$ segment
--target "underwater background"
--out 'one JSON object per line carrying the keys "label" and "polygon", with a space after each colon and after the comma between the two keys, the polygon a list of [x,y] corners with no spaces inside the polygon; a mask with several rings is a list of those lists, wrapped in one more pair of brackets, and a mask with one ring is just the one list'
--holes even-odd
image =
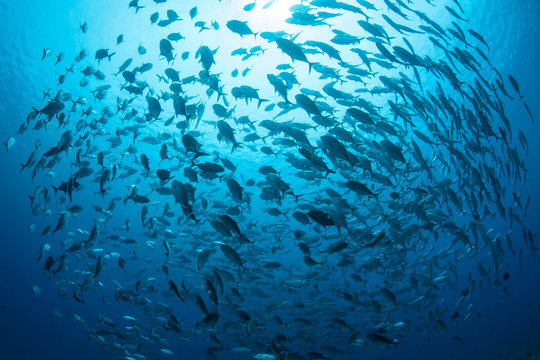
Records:
{"label": "underwater background", "polygon": [[[264,110],[267,105],[284,100],[266,80],[266,74],[275,73],[275,64],[289,63],[302,86],[322,91],[322,84],[312,79],[317,70],[298,60],[294,62],[260,34],[239,36],[224,25],[231,19],[246,19],[253,32],[284,30],[289,35],[300,33],[298,42],[310,39],[328,42],[326,33],[335,27],[352,34],[361,32],[356,20],[365,20],[363,15],[329,18],[330,26],[319,23],[316,27],[284,24],[290,15],[289,7],[300,3],[308,5],[308,1],[279,0],[263,9],[267,1],[257,1],[253,10],[246,11],[242,8],[252,1],[170,1],[156,4],[154,1],[141,0],[137,14],[127,1],[17,0],[15,1],[0,0],[0,138],[7,148],[1,148],[1,314],[0,359],[122,359],[143,351],[137,346],[139,339],[131,334],[127,339],[117,340],[124,348],[108,349],[88,334],[93,332],[81,324],[87,322],[91,328],[98,328],[96,317],[102,313],[123,325],[114,326],[131,326],[123,316],[136,318],[142,328],[151,323],[147,318],[159,317],[116,299],[112,278],[120,284],[134,283],[138,270],[140,279],[160,278],[155,301],[165,302],[177,309],[183,329],[179,335],[169,329],[164,337],[169,342],[160,349],[170,349],[174,355],[159,350],[155,342],[147,358],[213,358],[207,351],[211,329],[190,340],[193,326],[203,318],[191,299],[188,306],[179,301],[160,268],[170,249],[163,249],[163,233],[155,241],[155,246],[136,259],[130,260],[128,247],[109,247],[107,236],[124,232],[112,230],[121,227],[128,216],[133,225],[133,238],[142,242],[149,240],[139,225],[142,205],[131,202],[114,214],[111,222],[100,230],[100,238],[93,247],[100,251],[74,254],[66,270],[51,278],[51,273],[44,270],[43,258],[36,264],[41,245],[49,243],[55,256],[61,255],[60,244],[67,237],[86,238],[99,217],[90,206],[98,203],[105,207],[103,200],[129,196],[129,189],[123,183],[100,194],[99,179],[72,195],[85,210],[55,235],[39,236],[46,225],[55,227],[62,204],[55,201],[47,205],[55,209],[48,214],[33,215],[29,199],[38,183],[47,183],[50,195],[56,193],[50,185],[57,186],[69,178],[76,150],[67,150],[71,158],[31,180],[31,168],[22,172],[20,164],[25,162],[39,140],[46,149],[57,143],[65,129],[57,129],[56,119],[47,128],[17,134],[32,108],[41,109],[48,103],[43,99],[43,90],[50,89],[52,98],[59,88],[57,80],[83,48],[88,50],[87,58],[77,63],[64,88],[95,103],[93,118],[100,117],[99,101],[107,102],[116,113],[117,97],[134,99],[130,104],[142,116],[148,111],[147,89],[140,95],[128,94],[123,90],[121,75],[114,75],[125,59],[133,58],[133,65],[154,64],[147,74],[140,73],[158,95],[167,87],[154,74],[161,74],[168,65],[180,71],[180,78],[199,74],[202,68],[195,51],[205,44],[216,50],[214,64],[209,73],[222,74],[221,81],[232,108],[238,103],[235,116],[255,116],[273,111],[271,114],[258,116],[259,121],[276,115],[277,109]],[[496,228],[488,234],[501,233],[501,240],[509,233],[515,248],[511,251],[504,245],[504,254],[496,255],[500,269],[486,264],[488,274],[479,274],[478,262],[490,264],[492,253],[488,249],[476,256],[461,247],[446,261],[455,263],[456,274],[449,275],[447,263],[432,262],[433,277],[443,273],[442,276],[455,279],[449,286],[443,279],[429,305],[414,307],[414,311],[408,311],[417,294],[407,294],[411,287],[400,287],[392,292],[373,295],[376,290],[367,290],[380,304],[397,295],[396,304],[386,304],[392,308],[391,320],[382,318],[361,332],[354,345],[342,354],[303,346],[310,338],[315,344],[328,331],[345,343],[354,332],[351,328],[335,334],[336,329],[328,330],[327,320],[336,308],[343,312],[347,323],[355,323],[359,315],[351,315],[342,292],[347,282],[321,289],[324,304],[318,303],[321,322],[310,328],[297,343],[294,339],[287,342],[292,351],[304,354],[304,359],[540,359],[540,274],[534,246],[528,243],[527,233],[523,239],[522,228],[514,222],[512,232],[502,225],[501,217],[497,215],[484,220],[488,228]],[[466,20],[459,23],[467,28],[476,29],[490,46],[486,53],[494,67],[504,76],[506,89],[515,100],[503,99],[514,134],[512,141],[519,146],[517,130],[522,129],[528,140],[528,157],[521,149],[527,182],[518,189],[524,203],[530,195],[526,216],[520,218],[531,233],[538,248],[540,196],[537,185],[540,179],[540,129],[533,124],[505,74],[512,74],[536,121],[540,112],[539,2],[534,0],[460,1]],[[278,164],[278,156],[263,154],[244,144],[237,150],[223,133],[216,139],[215,124],[203,124],[207,118],[215,122],[211,104],[216,102],[216,94],[192,89],[193,105],[208,100],[200,129],[214,129],[211,137],[203,137],[201,151],[217,151],[237,164],[245,161],[255,166]],[[104,284],[93,283],[84,294],[84,304],[68,296],[59,296],[59,289],[65,286],[57,282],[64,275],[68,282],[83,282],[80,272],[72,277],[63,274],[73,272],[78,267],[97,273],[94,268],[100,253],[125,251],[122,254],[128,260],[122,272],[115,259],[108,258],[98,280]],[[296,258],[285,250],[283,257],[271,255],[282,250],[261,249],[249,258],[270,259],[290,265],[275,269],[269,264],[260,275],[262,279],[247,279],[238,271],[237,284],[257,288],[263,282],[288,277],[287,268],[295,268],[297,260],[303,266],[301,255]],[[257,198],[249,211],[251,217],[238,223],[243,230],[256,219],[262,224],[268,223],[268,232],[292,238],[291,231],[299,228],[291,214],[273,216],[264,211],[272,207]],[[222,352],[215,352],[219,359],[279,358],[275,346],[273,353],[268,343],[257,348],[245,349],[241,339],[250,337],[248,325],[242,326]],[[224,210],[202,209],[195,200],[197,223],[191,217],[193,214],[186,214],[177,235],[171,239],[174,254],[185,247],[191,257],[198,249],[187,245],[186,236],[206,236],[198,231],[204,225],[197,221],[222,214]],[[419,11],[428,13],[436,23],[447,24],[457,20],[444,7],[456,8],[456,2],[433,0],[431,5],[425,0],[405,1]],[[140,152],[159,152],[159,145],[141,144],[137,156],[118,157],[118,161],[131,162],[138,171],[129,181],[139,184],[141,195],[151,192],[143,186],[150,182],[139,160]],[[159,40],[174,32],[174,27],[188,21],[191,24],[180,31],[185,38],[173,43],[177,56],[170,64],[160,55]],[[330,272],[337,280],[346,274],[336,267],[336,253],[313,251],[313,256],[324,264],[313,267],[313,271]],[[200,179],[196,190],[205,189],[206,181],[212,182],[210,189],[220,189],[215,198],[209,195],[208,202],[218,204],[231,202],[225,179]],[[257,106],[257,98],[248,105],[242,98],[234,100],[230,89],[243,83],[260,90],[261,99],[270,100]],[[80,73],[88,64],[101,69],[107,78],[96,86],[80,87]],[[168,128],[162,122],[174,115],[170,100],[166,106],[161,98],[164,113],[148,131],[176,132],[177,140],[186,132],[173,125]],[[257,292],[242,306],[256,308],[260,297],[269,302],[289,297],[290,290],[278,287],[263,295]],[[483,286],[464,298],[457,320],[451,320],[455,305],[472,273],[477,283],[483,278]],[[314,225],[304,227],[309,234],[316,227],[316,237],[330,231],[334,239],[352,232],[342,229],[339,232],[323,220],[309,219]],[[158,10],[163,19],[167,9],[174,9],[182,19],[167,26],[150,25],[150,16]],[[261,45],[267,51],[242,61],[239,56],[228,56],[236,47]],[[297,306],[294,311],[299,317],[318,317],[310,311],[310,293],[295,293],[294,300],[305,299],[305,308]],[[272,331],[279,325],[261,316],[254,331],[264,340],[264,333]],[[246,168],[227,173],[243,183],[258,174],[255,169]],[[403,319],[405,325],[385,324],[385,339],[371,340],[366,335],[380,332],[378,326],[382,322],[398,323],[396,319]],[[94,129],[90,139],[105,150],[109,134]],[[91,91],[98,85],[111,84],[104,100],[96,100]],[[304,179],[290,175],[284,178],[293,189],[304,189]],[[432,45],[426,39],[411,35],[411,43],[419,51]],[[352,306],[371,320],[372,313],[382,312],[356,302]],[[116,53],[98,63],[93,54],[102,47]],[[291,209],[302,199],[284,191],[284,204]],[[447,251],[430,236],[424,240],[432,252]],[[369,0],[382,13],[390,15],[386,1]],[[317,134],[306,132],[315,145],[326,126],[319,126]],[[184,257],[179,266],[170,265],[167,272],[183,274]],[[205,266],[209,267],[216,257],[224,258],[218,245]],[[306,179],[305,186],[318,193],[326,189]],[[377,77],[391,70],[380,68],[365,81],[375,82]],[[200,30],[192,25],[199,18],[205,20],[209,29]],[[242,75],[228,75],[234,69],[251,69],[242,81]],[[234,274],[237,267],[223,260],[219,265]],[[438,318],[445,320],[437,325],[423,327],[417,324],[421,318],[431,325]],[[251,244],[234,245],[249,268],[243,251]],[[102,168],[94,157],[88,157],[97,175]],[[251,242],[264,241],[265,231],[250,237]],[[214,161],[216,156],[199,156],[194,162]],[[426,78],[425,89],[436,89],[436,82]],[[306,106],[295,110],[296,119],[305,116]],[[192,293],[199,291],[207,295],[203,285],[192,285]],[[218,337],[228,338],[226,327],[215,331]],[[352,203],[359,200],[355,193],[346,192],[347,199]],[[242,126],[234,129],[240,144],[246,132],[239,133]],[[134,138],[123,137],[121,148],[129,145]],[[155,154],[151,161],[153,175],[159,159]],[[437,229],[443,239],[454,230]],[[55,66],[56,56],[63,51],[65,59]],[[382,274],[368,269],[360,277]],[[51,49],[51,54],[42,61],[43,48]],[[176,180],[182,178],[180,170],[171,169]],[[169,276],[180,286],[182,275]],[[258,198],[260,192],[255,185],[251,197]],[[148,53],[142,54],[136,50],[141,43]],[[172,209],[178,216],[183,216],[179,205]],[[388,267],[400,268],[396,257]],[[123,34],[125,42],[116,45],[118,35]],[[181,52],[190,52],[182,66]],[[80,31],[81,24],[88,23],[88,32]],[[332,163],[326,156],[324,162],[333,169]],[[378,22],[395,34],[386,22]],[[270,141],[256,143],[258,147],[270,144]],[[465,321],[466,309],[474,309]],[[113,150],[110,156],[120,155],[120,150]],[[188,12],[197,5],[197,15]],[[409,283],[408,277],[394,282]],[[169,323],[157,326],[162,332]],[[443,90],[453,91],[447,82]],[[220,23],[218,31],[210,22]],[[231,309],[223,309],[222,319]],[[291,90],[290,101],[297,102]],[[392,19],[404,21],[392,13]],[[324,177],[326,170],[316,169]],[[366,201],[376,201],[370,194]],[[217,241],[212,238],[204,239],[210,243]],[[364,40],[354,46],[362,48]],[[380,344],[387,340],[396,344]],[[421,253],[410,252],[413,258]],[[15,143],[7,145],[12,136]],[[163,201],[156,213],[161,213]],[[347,1],[358,6],[361,2]],[[375,236],[381,229],[372,230]],[[274,222],[280,226],[272,230]],[[193,277],[188,275],[188,286]],[[324,79],[323,85],[332,81]]]}

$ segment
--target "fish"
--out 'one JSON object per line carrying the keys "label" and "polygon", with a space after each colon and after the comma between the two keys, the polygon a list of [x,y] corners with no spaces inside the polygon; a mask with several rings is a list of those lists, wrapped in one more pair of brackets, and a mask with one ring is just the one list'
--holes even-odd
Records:
{"label": "fish", "polygon": [[315,222],[321,225],[326,228],[326,227],[335,225],[335,222],[330,218],[328,214],[320,210],[314,209],[308,211],[308,216]]}
{"label": "fish", "polygon": [[[7,154],[9,152],[13,147],[15,143],[15,138],[11,137],[10,137],[3,143]],[[24,166],[22,163],[21,166],[22,168],[21,171],[28,165]],[[27,164],[29,163],[28,161]]]}
{"label": "fish", "polygon": [[211,251],[209,250],[204,250],[200,252],[197,258],[197,268],[199,271],[202,270],[202,269],[208,260],[211,254]]}
{"label": "fish", "polygon": [[382,335],[375,333],[371,333],[365,336],[370,341],[376,344],[385,345],[395,345],[397,349],[397,344],[399,344],[399,341],[394,339],[390,339]]}
{"label": "fish", "polygon": [[110,62],[112,57],[112,56],[116,54],[117,53],[110,53],[109,55],[109,50],[107,49],[98,49],[95,54],[95,58],[98,62],[98,65],[103,59],[107,58]]}
{"label": "fish", "polygon": [[220,134],[222,138],[232,143],[231,153],[233,153],[235,149],[236,149],[243,146],[239,143],[237,141],[234,134],[234,131],[230,125],[224,120],[219,120],[217,124],[219,130],[219,134]]}
{"label": "fish", "polygon": [[243,262],[241,258],[237,252],[232,248],[229,246],[225,244],[220,244],[220,248],[222,252],[225,256],[228,259],[233,263],[241,268],[243,268]]}
{"label": "fish", "polygon": [[[56,312],[58,318],[74,318],[91,339],[129,360],[174,356],[170,339],[189,342],[208,360],[229,356],[263,359],[314,359],[355,358],[423,336],[453,336],[486,309],[472,305],[479,292],[508,287],[520,275],[518,267],[508,267],[514,255],[521,265],[538,256],[535,228],[531,226],[530,160],[534,150],[529,127],[519,128],[513,105],[521,103],[533,123],[534,119],[516,75],[502,75],[488,50],[492,45],[457,0],[421,3],[401,0],[368,1],[314,0],[287,4],[282,0],[234,4],[222,1],[174,7],[171,2],[129,0],[119,19],[128,19],[145,37],[140,43],[120,20],[100,44],[89,41],[86,21],[78,27],[82,48],[42,48],[41,64],[54,54],[56,65],[41,68],[43,79],[34,95],[19,104],[23,114],[11,130],[6,128],[4,147],[21,169],[4,175],[33,181],[26,205],[30,220],[24,225],[37,240],[27,244],[60,298],[85,309],[79,314]],[[98,314],[87,305],[95,294],[106,306]],[[100,23],[88,18],[94,32]],[[477,263],[468,274],[467,262]],[[123,307],[119,317],[111,308]],[[452,341],[463,344],[460,335]]]}
{"label": "fish", "polygon": [[313,62],[309,62],[304,52],[303,48],[299,45],[288,39],[282,38],[276,38],[275,42],[278,48],[284,53],[290,57],[292,61],[296,60],[308,63],[310,73],[314,64]]}
{"label": "fish", "polygon": [[354,192],[360,197],[365,196],[370,196],[377,197],[377,195],[372,192],[365,184],[356,181],[350,180],[352,181],[346,181],[345,186]]}
{"label": "fish", "polygon": [[164,57],[167,61],[168,63],[173,62],[176,56],[173,52],[175,50],[174,49],[171,42],[167,39],[161,39],[159,44],[160,56]]}
{"label": "fish", "polygon": [[87,33],[88,29],[88,24],[89,23],[85,22],[84,23],[80,25],[79,30],[83,33]]}
{"label": "fish", "polygon": [[180,293],[180,292],[177,286],[174,282],[173,280],[168,280],[169,286],[171,291],[183,302],[185,302],[185,300]]}
{"label": "fish", "polygon": [[254,2],[250,3],[244,6],[243,9],[244,11],[248,12],[254,9],[256,5],[256,4],[257,3]]}
{"label": "fish", "polygon": [[226,27],[231,31],[241,36],[242,37],[245,35],[252,35],[256,38],[257,34],[252,31],[247,24],[247,21],[231,20],[226,23]]}
{"label": "fish", "polygon": [[521,93],[520,89],[519,84],[515,78],[512,75],[508,74],[508,78],[513,88],[518,95],[520,99],[523,99],[525,97],[521,95]]}
{"label": "fish", "polygon": [[135,9],[135,13],[138,13],[139,10],[145,7],[138,4],[139,2],[139,0],[130,0],[129,5],[128,3],[128,8],[133,8]]}
{"label": "fish", "polygon": [[348,243],[347,243],[343,241],[340,241],[330,245],[324,250],[321,252],[325,253],[334,254],[332,253],[340,252],[348,247]]}

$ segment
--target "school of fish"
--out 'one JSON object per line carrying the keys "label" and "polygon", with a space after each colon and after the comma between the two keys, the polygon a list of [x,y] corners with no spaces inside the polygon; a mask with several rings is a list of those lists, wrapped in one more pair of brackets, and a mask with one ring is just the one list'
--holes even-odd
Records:
{"label": "school of fish", "polygon": [[[161,0],[127,0],[125,12],[134,13],[147,31],[162,34],[159,41],[126,48],[130,33],[113,37],[100,48],[84,48],[72,57],[60,49],[44,49],[40,61],[59,72],[58,83],[45,90],[15,135],[4,143],[8,152],[16,141],[37,139],[20,171],[36,185],[29,197],[34,229],[42,241],[36,261],[57,288],[60,297],[81,305],[99,301],[104,311],[91,320],[56,310],[55,317],[73,317],[83,325],[89,337],[126,360],[162,359],[189,344],[197,344],[202,358],[309,359],[356,359],[376,348],[395,352],[411,333],[443,331],[463,325],[480,310],[469,298],[478,288],[501,287],[510,276],[505,269],[506,256],[536,256],[536,244],[525,218],[531,199],[525,192],[528,139],[505,114],[506,104],[517,102],[525,118],[535,121],[515,78],[498,72],[489,59],[489,44],[470,24],[458,0],[310,0],[291,2],[285,24],[296,32],[268,31],[264,22],[247,20],[252,12],[268,12],[284,0],[243,2],[234,18],[217,17],[233,4],[215,0],[196,3]],[[472,260],[477,269],[464,276],[459,264]],[[92,31],[92,21],[80,25],[80,37]],[[122,304],[124,314],[111,309],[111,303]],[[216,9],[210,18],[204,3]],[[453,301],[441,302],[451,292]],[[430,17],[436,10],[441,19]]]}

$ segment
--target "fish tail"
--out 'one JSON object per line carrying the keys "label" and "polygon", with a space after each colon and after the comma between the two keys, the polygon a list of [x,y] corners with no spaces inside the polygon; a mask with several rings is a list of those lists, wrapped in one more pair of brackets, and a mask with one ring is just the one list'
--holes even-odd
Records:
{"label": "fish tail", "polygon": [[313,65],[319,64],[315,62],[309,62],[308,60],[308,67],[309,65],[308,73],[310,73],[312,69]]}
{"label": "fish tail", "polygon": [[334,174],[337,173],[333,170],[328,168],[326,171],[325,178],[327,178],[330,173]]}
{"label": "fish tail", "polygon": [[270,101],[266,99],[260,99],[259,98],[257,107],[259,108],[262,103],[265,102]]}
{"label": "fish tail", "polygon": [[197,152],[193,158],[191,159],[194,160],[199,157],[202,156],[206,156],[210,154],[203,152]]}
{"label": "fish tail", "polygon": [[229,103],[227,99],[226,98],[224,93],[221,93],[223,97],[223,101],[226,106],[228,107],[229,105]]}
{"label": "fish tail", "polygon": [[240,143],[236,142],[234,142],[232,148],[231,153],[233,153],[236,148],[241,148],[243,147]]}

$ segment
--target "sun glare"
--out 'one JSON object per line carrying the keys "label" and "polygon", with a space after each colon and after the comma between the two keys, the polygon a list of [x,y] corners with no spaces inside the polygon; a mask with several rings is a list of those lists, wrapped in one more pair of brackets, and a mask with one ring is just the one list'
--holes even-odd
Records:
{"label": "sun glare", "polygon": [[302,0],[257,0],[256,5],[252,12],[253,21],[255,21],[266,26],[270,26],[274,28],[274,30],[281,30],[284,24],[284,21],[291,16],[290,7],[296,4],[300,4]]}

